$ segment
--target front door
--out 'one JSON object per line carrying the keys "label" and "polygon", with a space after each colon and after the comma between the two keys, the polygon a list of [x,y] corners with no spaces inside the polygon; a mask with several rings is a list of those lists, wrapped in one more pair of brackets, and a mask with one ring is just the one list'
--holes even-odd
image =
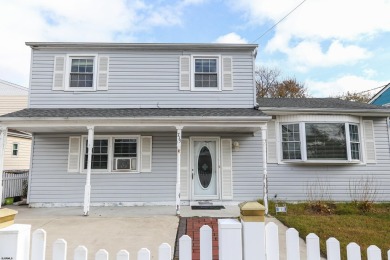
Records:
{"label": "front door", "polygon": [[219,166],[219,138],[203,138],[193,137],[191,143],[191,155],[192,193],[192,200],[204,200],[219,199],[219,191],[218,184],[219,176],[218,172]]}

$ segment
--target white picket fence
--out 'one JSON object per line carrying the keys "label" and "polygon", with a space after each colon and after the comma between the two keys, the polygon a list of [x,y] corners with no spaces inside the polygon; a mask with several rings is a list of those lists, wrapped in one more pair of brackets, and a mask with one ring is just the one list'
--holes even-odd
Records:
{"label": "white picket fence", "polygon": [[[280,260],[280,252],[278,231],[278,227],[275,223],[271,222],[265,226],[265,242],[264,249],[257,245],[260,252],[265,252],[264,256],[259,255],[256,259],[263,260]],[[46,248],[46,233],[43,229],[39,229],[33,232],[32,239],[31,260],[45,260]],[[291,228],[286,231],[286,260],[300,260],[300,240],[299,235],[296,229]],[[212,231],[210,227],[205,225],[200,230],[200,260],[212,260]],[[319,237],[311,232],[306,238],[307,260],[320,260],[320,252]],[[192,240],[189,236],[185,235],[179,239],[179,260],[192,260]],[[72,259],[68,255],[67,242],[63,239],[59,239],[54,242],[52,260],[61,260]],[[340,251],[340,244],[338,240],[334,238],[329,238],[326,242],[328,260],[341,260]],[[361,260],[361,248],[355,243],[350,243],[347,247],[347,260]],[[172,260],[172,250],[170,244],[164,243],[159,247],[158,254],[158,260]],[[381,251],[377,246],[371,245],[367,250],[367,260],[382,260]],[[73,260],[87,260],[88,250],[85,246],[78,246],[73,253]],[[147,248],[141,248],[137,254],[137,260],[151,260],[151,254]],[[109,260],[109,254],[106,250],[100,249],[95,255],[95,260]],[[115,259],[120,260],[129,260],[129,252],[125,250],[121,250],[116,254]],[[228,250],[232,252],[237,252],[243,245],[239,243],[234,243],[229,246]],[[219,237],[219,243],[221,246],[221,240],[226,240],[230,238]],[[390,249],[387,253],[388,260],[390,260]],[[223,260],[220,255],[220,260]],[[223,254],[229,256],[230,254]]]}
{"label": "white picket fence", "polygon": [[9,197],[22,196],[23,194],[24,182],[29,180],[28,179],[29,171],[27,170],[24,170],[20,171],[4,171],[2,177],[3,192],[2,196],[3,200],[2,203],[4,203],[4,199]]}

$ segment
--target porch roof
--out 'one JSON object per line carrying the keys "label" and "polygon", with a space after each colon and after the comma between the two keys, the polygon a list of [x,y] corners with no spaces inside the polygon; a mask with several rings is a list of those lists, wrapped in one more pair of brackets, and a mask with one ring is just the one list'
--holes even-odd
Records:
{"label": "porch roof", "polygon": [[183,127],[185,131],[192,132],[255,132],[265,125],[271,118],[260,111],[253,108],[195,108],[193,109],[187,108],[78,108],[30,108],[0,116],[0,125],[10,128],[33,133],[46,132],[86,132],[86,126],[95,126],[95,132],[99,133],[114,132],[126,132],[131,131],[136,132],[171,131],[176,129],[176,127]]}
{"label": "porch roof", "polygon": [[184,118],[193,117],[201,118],[216,117],[227,117],[232,118],[236,117],[241,118],[245,117],[254,118],[258,118],[266,121],[269,117],[257,109],[251,108],[28,108],[22,110],[3,115],[0,120],[22,118],[101,118],[111,118],[109,119],[118,118],[179,118],[186,117]]}

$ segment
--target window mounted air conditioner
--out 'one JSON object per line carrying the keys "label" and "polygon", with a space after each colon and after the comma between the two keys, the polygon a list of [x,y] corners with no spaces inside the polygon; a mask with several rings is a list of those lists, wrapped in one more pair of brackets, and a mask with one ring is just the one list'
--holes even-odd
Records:
{"label": "window mounted air conditioner", "polygon": [[136,166],[137,162],[136,158],[115,158],[114,161],[114,171],[136,171]]}

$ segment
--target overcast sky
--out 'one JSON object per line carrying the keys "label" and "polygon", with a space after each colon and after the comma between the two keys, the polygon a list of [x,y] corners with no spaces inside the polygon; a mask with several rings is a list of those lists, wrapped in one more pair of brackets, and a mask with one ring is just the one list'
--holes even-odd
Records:
{"label": "overcast sky", "polygon": [[[302,2],[302,0],[159,0],[152,1],[140,0],[0,0],[0,79],[29,87],[30,49],[24,43],[28,41],[53,41],[74,42],[78,41],[99,42],[208,43],[213,42],[236,43],[252,43],[288,13]],[[280,69],[285,77],[294,76],[308,88],[311,95],[315,97],[325,97],[347,91],[362,91],[382,86],[390,81],[390,0],[306,0],[303,4],[266,35],[256,41],[260,45],[256,64]]]}

